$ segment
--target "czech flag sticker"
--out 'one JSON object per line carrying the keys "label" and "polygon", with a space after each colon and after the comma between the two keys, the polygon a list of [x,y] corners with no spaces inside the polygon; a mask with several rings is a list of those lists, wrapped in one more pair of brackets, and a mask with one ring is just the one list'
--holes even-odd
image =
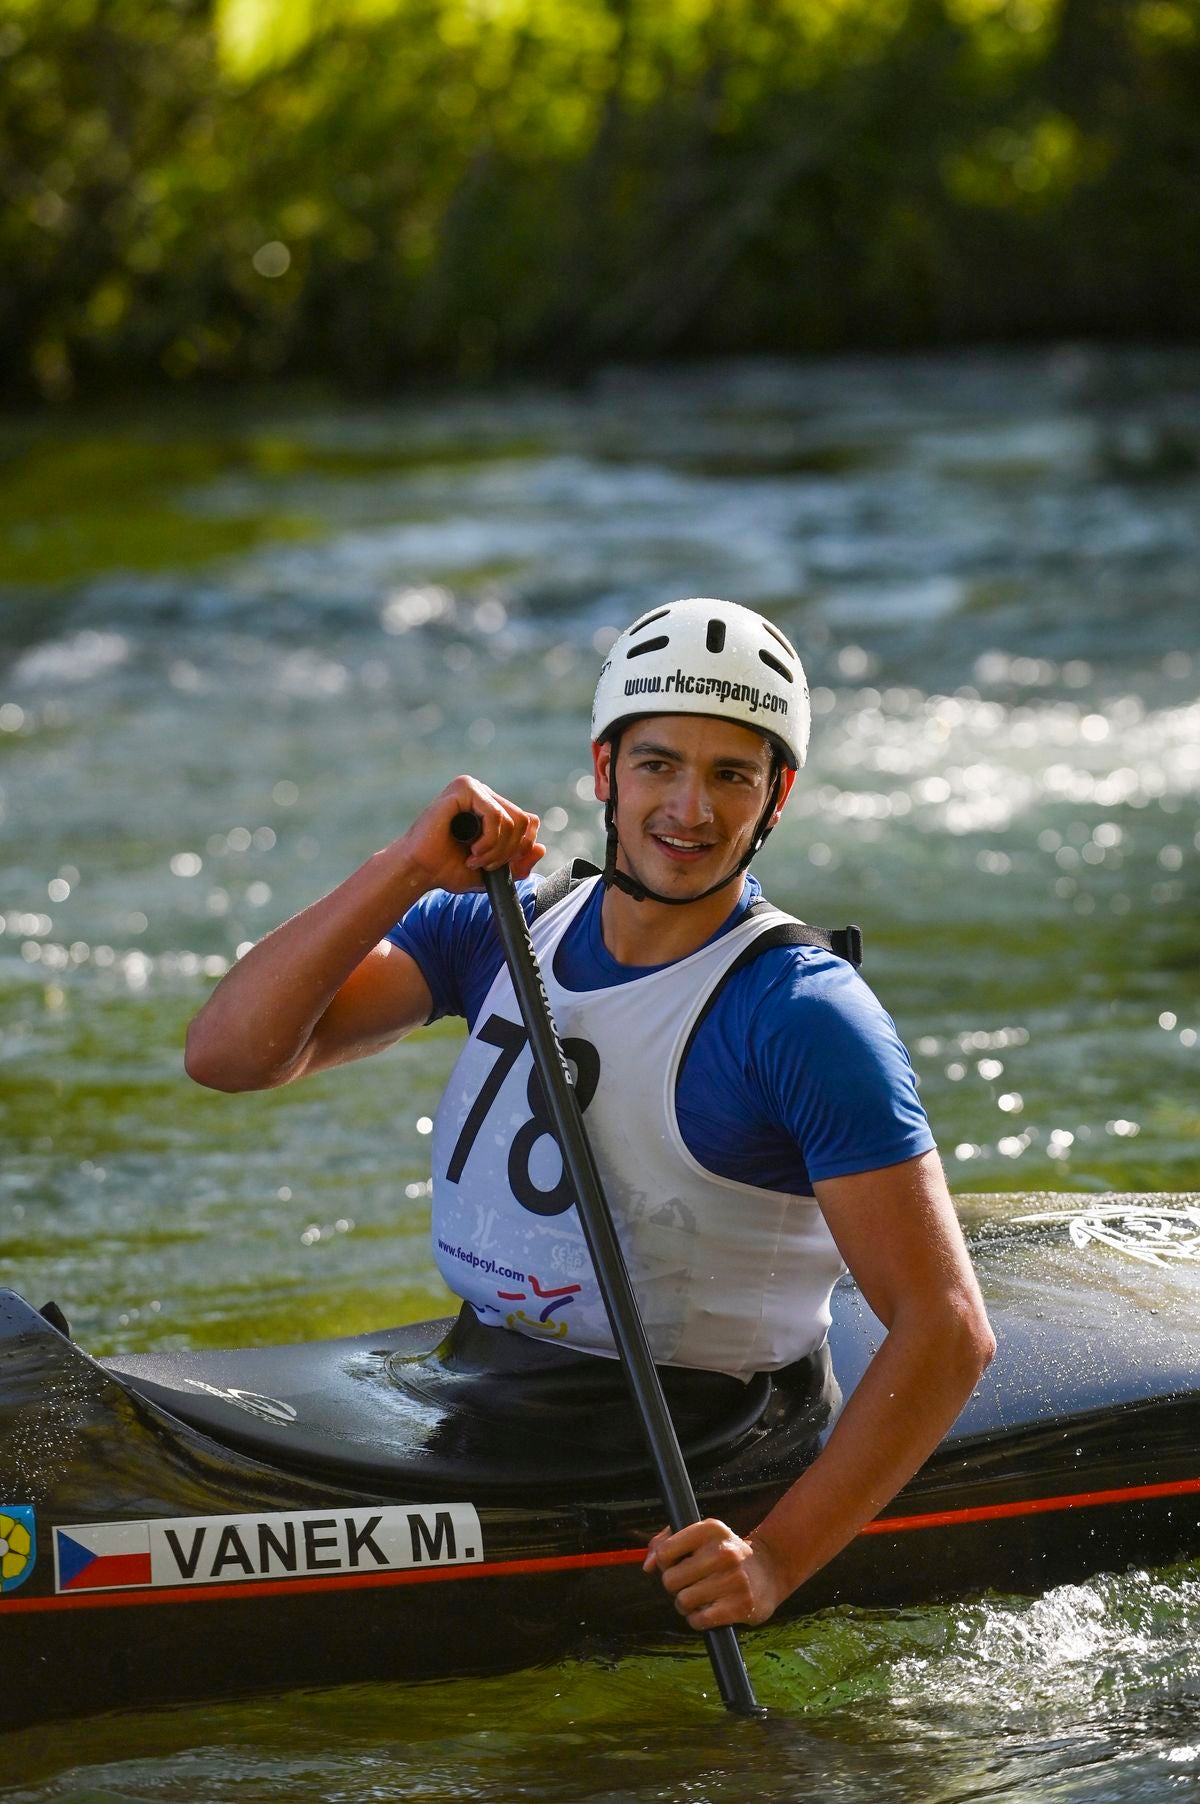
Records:
{"label": "czech flag sticker", "polygon": [[144,1522],[79,1525],[55,1529],[56,1590],[60,1593],[147,1586],[152,1583],[149,1524]]}
{"label": "czech flag sticker", "polygon": [[36,1561],[36,1530],[33,1506],[4,1504],[0,1508],[0,1594],[5,1594],[18,1588],[30,1576]]}

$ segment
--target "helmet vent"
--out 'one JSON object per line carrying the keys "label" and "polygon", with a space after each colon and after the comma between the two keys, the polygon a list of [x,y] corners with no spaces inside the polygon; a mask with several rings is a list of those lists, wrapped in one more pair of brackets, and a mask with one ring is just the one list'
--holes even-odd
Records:
{"label": "helmet vent", "polygon": [[796,658],[797,654],[787,638],[768,621],[763,620],[762,624],[765,631],[771,635],[784,649],[792,658]]}
{"label": "helmet vent", "polygon": [[630,648],[627,653],[627,659],[633,659],[664,648],[669,644],[669,638],[665,635],[660,635]]}
{"label": "helmet vent", "polygon": [[726,635],[726,626],[724,621],[718,618],[709,619],[707,627],[706,640],[706,648],[709,653],[717,654],[724,650]]}
{"label": "helmet vent", "polygon": [[793,673],[773,654],[765,650],[760,649],[758,653],[759,659],[789,683],[794,681]]}
{"label": "helmet vent", "polygon": [[670,608],[662,608],[647,614],[633,624],[628,630],[630,636],[639,632],[652,623],[665,617],[671,612]]}

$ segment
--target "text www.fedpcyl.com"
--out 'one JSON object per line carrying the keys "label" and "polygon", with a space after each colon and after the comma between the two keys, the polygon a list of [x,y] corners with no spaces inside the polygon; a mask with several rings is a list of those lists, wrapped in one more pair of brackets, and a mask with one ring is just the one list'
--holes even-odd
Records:
{"label": "text www.fedpcyl.com", "polygon": [[497,1264],[495,1260],[484,1258],[473,1252],[447,1242],[439,1237],[438,1246],[443,1253],[466,1264],[479,1271],[484,1275],[495,1276],[507,1281],[527,1282],[525,1273]]}

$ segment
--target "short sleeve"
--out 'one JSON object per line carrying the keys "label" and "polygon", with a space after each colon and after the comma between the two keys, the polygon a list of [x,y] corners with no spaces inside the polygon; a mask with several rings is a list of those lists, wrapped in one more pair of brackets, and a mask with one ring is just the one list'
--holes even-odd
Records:
{"label": "short sleeve", "polygon": [[933,1149],[935,1142],[917,1092],[915,1073],[893,1021],[866,984],[847,964],[819,952],[796,959],[791,971],[772,984],[756,1012],[750,1071],[772,1118],[783,1123],[801,1151],[811,1181],[855,1174],[898,1163]]}
{"label": "short sleeve", "polygon": [[[504,960],[488,899],[482,891],[458,894],[438,889],[420,898],[386,937],[415,960],[433,997],[429,1022],[448,1016],[460,1016],[473,1023]],[[537,884],[532,880],[523,880],[515,886],[527,920],[532,919]]]}

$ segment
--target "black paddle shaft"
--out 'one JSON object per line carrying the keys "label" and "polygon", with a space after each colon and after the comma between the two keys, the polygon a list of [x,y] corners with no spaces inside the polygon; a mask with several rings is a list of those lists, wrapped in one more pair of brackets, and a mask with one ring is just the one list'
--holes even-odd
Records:
{"label": "black paddle shaft", "polygon": [[[580,1219],[625,1375],[628,1382],[672,1530],[677,1531],[700,1520],[697,1503],[667,1405],[575,1093],[573,1078],[558,1037],[524,915],[508,865],[482,873],[485,885],[562,1156],[576,1196]],[[767,1712],[757,1702],[733,1626],[703,1631],[710,1659],[726,1708],[743,1715],[760,1716]],[[452,837],[467,847],[478,837],[483,823],[473,812],[458,813],[451,824]]]}

